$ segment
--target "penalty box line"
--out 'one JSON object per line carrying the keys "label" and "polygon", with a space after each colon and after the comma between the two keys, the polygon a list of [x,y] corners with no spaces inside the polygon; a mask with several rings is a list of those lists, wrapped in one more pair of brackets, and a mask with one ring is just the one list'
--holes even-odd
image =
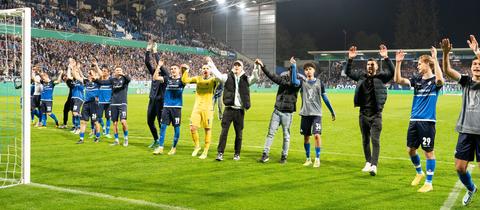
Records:
{"label": "penalty box line", "polygon": [[188,210],[189,208],[180,207],[176,206],[169,205],[157,203],[147,201],[115,196],[107,194],[94,192],[84,191],[73,189],[44,184],[34,183],[33,183],[28,184],[28,185],[40,188],[48,189],[50,190],[62,192],[89,196],[106,199],[114,201],[120,201],[132,204],[144,206],[154,207],[162,209]]}

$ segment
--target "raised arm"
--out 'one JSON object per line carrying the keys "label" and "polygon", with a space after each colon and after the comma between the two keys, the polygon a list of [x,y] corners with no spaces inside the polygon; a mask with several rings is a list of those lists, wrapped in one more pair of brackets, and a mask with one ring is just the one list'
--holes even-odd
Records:
{"label": "raised arm", "polygon": [[451,68],[449,57],[449,54],[452,48],[452,44],[450,43],[449,39],[443,39],[441,45],[443,52],[443,68],[442,68],[445,74],[452,79],[456,81],[459,81],[461,77],[461,74],[457,71]]}
{"label": "raised arm", "polygon": [[61,83],[63,74],[64,73],[62,69],[59,73],[59,76],[58,74],[56,81],[55,79],[54,83],[57,84]]}
{"label": "raised arm", "polygon": [[209,66],[211,71],[214,76],[220,80],[220,82],[225,83],[228,77],[228,75],[226,74],[222,74],[216,67],[212,59],[213,58],[211,58],[207,56],[205,59],[207,62],[208,66]]}
{"label": "raised arm", "polygon": [[436,79],[436,84],[437,86],[441,86],[444,84],[444,80],[442,71],[439,64],[437,55],[438,53],[436,48],[432,46],[431,49],[431,55],[434,62],[434,72]]}
{"label": "raised arm", "polygon": [[473,35],[470,35],[470,40],[467,40],[467,42],[469,46],[473,51],[477,58],[480,59],[480,52],[479,45],[476,39]]}
{"label": "raised arm", "polygon": [[164,78],[161,74],[160,76],[160,69],[164,66],[157,65],[157,66],[153,75],[153,80],[160,81],[162,83],[164,82]]}
{"label": "raised arm", "polygon": [[392,61],[389,59],[388,55],[388,51],[386,46],[382,44],[379,47],[379,53],[380,55],[384,60],[386,62],[387,68],[386,70],[381,69],[383,70],[377,75],[384,83],[386,83],[393,79],[395,70],[395,68]]}
{"label": "raised arm", "polygon": [[32,71],[32,75],[31,78],[34,82],[38,84],[39,83],[41,83],[41,79],[40,78],[36,73],[35,71]]}
{"label": "raised arm", "polygon": [[145,53],[145,56],[144,61],[148,71],[151,75],[153,75],[155,71],[153,68],[153,67],[150,62],[151,58],[150,60],[150,51],[147,50]]}
{"label": "raised arm", "polygon": [[279,85],[289,85],[290,83],[290,81],[282,79],[283,78],[274,72],[272,72],[268,71],[261,61],[262,60],[257,59],[256,61],[255,59],[255,64],[260,66],[260,68],[269,79],[273,82]]}
{"label": "raised arm", "polygon": [[290,61],[291,65],[291,82],[295,87],[299,87],[301,83],[299,79],[298,81],[297,75],[297,71],[296,60],[295,61],[294,57],[291,57]]}
{"label": "raised arm", "polygon": [[197,83],[197,77],[193,77],[193,78],[189,76],[189,69],[187,69],[183,72],[182,77],[181,79],[184,84],[193,83]]}
{"label": "raised arm", "polygon": [[394,76],[394,82],[401,85],[411,86],[411,84],[410,80],[401,76],[401,64],[404,59],[405,53],[402,51],[404,50],[400,50],[396,52],[396,62]]}
{"label": "raised arm", "polygon": [[348,53],[349,58],[347,62],[345,73],[348,77],[355,81],[358,81],[360,78],[361,74],[358,72],[352,72],[352,66],[353,60],[357,55],[357,47],[355,46],[351,46]]}
{"label": "raised arm", "polygon": [[254,84],[258,81],[259,76],[258,71],[259,71],[258,68],[259,68],[258,65],[255,65],[255,66],[252,72],[252,75],[248,77],[248,82],[250,86]]}

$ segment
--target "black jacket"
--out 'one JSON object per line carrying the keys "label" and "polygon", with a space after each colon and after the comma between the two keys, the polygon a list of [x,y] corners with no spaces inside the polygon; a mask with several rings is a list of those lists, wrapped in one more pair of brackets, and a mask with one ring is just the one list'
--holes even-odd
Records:
{"label": "black jacket", "polygon": [[[377,110],[382,110],[387,99],[387,89],[384,85],[387,83],[393,78],[394,74],[394,66],[392,61],[386,57],[385,62],[387,66],[386,70],[382,69],[378,69],[377,74],[373,76],[375,98],[377,105]],[[355,91],[354,102],[354,106],[356,107],[360,106],[359,91],[361,87],[364,83],[367,78],[367,72],[363,71],[352,72],[351,67],[352,69],[352,64],[353,60],[349,59],[347,63],[346,71],[345,72],[347,76],[353,80],[358,82]]]}
{"label": "black jacket", "polygon": [[[226,81],[224,86],[223,97],[223,101],[226,106],[234,106],[235,98],[236,85],[235,84],[235,77],[232,71],[228,72],[228,77]],[[247,110],[251,107],[250,100],[250,94],[248,78],[245,74],[244,74],[240,77],[238,86],[239,88],[239,92],[242,103],[243,108]]]}
{"label": "black jacket", "polygon": [[[152,78],[150,93],[149,98],[152,99],[159,100],[163,100],[164,94],[166,87],[166,82],[161,83],[160,81],[154,80]],[[145,55],[145,64],[149,72],[152,77],[156,69],[151,65],[150,60],[150,53],[148,50]],[[166,79],[169,75],[169,72],[162,66],[160,69],[160,76],[162,76]],[[161,58],[157,57],[156,58],[157,64],[160,59]]]}
{"label": "black jacket", "polygon": [[296,87],[292,84],[291,79],[291,74],[281,76],[273,72],[268,71],[265,67],[261,67],[262,70],[268,78],[278,85],[279,85],[277,92],[275,105],[275,109],[279,110],[280,112],[291,113],[296,111],[296,105],[298,93],[301,87],[301,86]]}

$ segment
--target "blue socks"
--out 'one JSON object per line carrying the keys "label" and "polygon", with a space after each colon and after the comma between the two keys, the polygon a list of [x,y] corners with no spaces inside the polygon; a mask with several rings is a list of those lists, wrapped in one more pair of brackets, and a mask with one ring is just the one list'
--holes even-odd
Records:
{"label": "blue socks", "polygon": [[307,144],[304,143],[305,152],[306,156],[306,158],[310,158],[310,143],[305,143]]}
{"label": "blue socks", "polygon": [[128,130],[124,131],[124,139],[127,140],[128,140]]}
{"label": "blue socks", "polygon": [[315,147],[315,150],[316,158],[319,158],[320,157],[320,153],[321,149],[320,147]]}
{"label": "blue socks", "polygon": [[422,172],[423,174],[421,165],[420,161],[420,157],[417,153],[415,156],[412,156],[410,157],[413,164],[416,170],[417,174],[422,174]]}
{"label": "blue socks", "polygon": [[180,126],[174,126],[174,133],[173,146],[171,147],[176,148],[179,138],[180,134]]}
{"label": "blue socks", "polygon": [[169,126],[165,124],[161,124],[160,129],[160,135],[159,142],[159,146],[162,147],[164,146],[164,141],[167,127]]}
{"label": "blue socks", "polygon": [[84,132],[80,132],[79,136],[80,134],[80,140],[84,140]]}
{"label": "blue socks", "polygon": [[73,119],[74,125],[76,129],[79,129],[80,127],[80,116],[74,116]]}
{"label": "blue socks", "polygon": [[426,162],[426,175],[427,173],[426,182],[428,183],[432,183],[432,181],[433,177],[436,164],[436,160],[434,159],[427,159]]}
{"label": "blue socks", "polygon": [[118,133],[115,133],[114,135],[115,141],[118,141]]}
{"label": "blue socks", "polygon": [[58,126],[59,124],[58,125],[58,120],[55,115],[54,113],[51,113],[49,116],[54,120],[56,125]]}
{"label": "blue socks", "polygon": [[46,126],[46,114],[44,113],[43,112],[41,120],[42,124],[42,126]]}
{"label": "blue socks", "polygon": [[457,172],[459,177],[461,181],[464,185],[469,191],[473,191],[475,189],[475,185],[474,185],[470,174],[468,170],[465,174],[461,174]]}
{"label": "blue socks", "polygon": [[106,121],[106,130],[105,128],[106,131],[105,132],[108,136],[109,133],[111,120],[108,118]]}

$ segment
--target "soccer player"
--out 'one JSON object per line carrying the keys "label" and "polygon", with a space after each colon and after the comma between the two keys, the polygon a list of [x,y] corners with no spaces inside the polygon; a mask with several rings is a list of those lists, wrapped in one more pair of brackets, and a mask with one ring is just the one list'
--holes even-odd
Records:
{"label": "soccer player", "polygon": [[57,127],[59,126],[58,120],[55,115],[52,111],[53,103],[53,95],[54,87],[55,85],[60,83],[62,78],[63,71],[60,71],[60,72],[56,80],[54,81],[51,80],[49,75],[45,72],[40,72],[40,76],[41,80],[39,81],[38,77],[34,77],[35,82],[40,82],[42,83],[43,87],[43,89],[41,93],[41,100],[40,104],[42,116],[41,115],[42,126],[40,127],[46,127],[47,114],[50,117],[54,120]]}
{"label": "soccer player", "polygon": [[84,100],[84,92],[83,75],[81,72],[80,68],[80,64],[76,62],[76,60],[72,58],[69,58],[69,62],[67,74],[68,79],[72,80],[73,87],[72,90],[72,108],[74,127],[75,128],[72,132],[75,134],[79,134],[80,132],[80,125],[81,111],[80,113]]}
{"label": "soccer player", "polygon": [[157,64],[157,65],[162,64],[160,67],[160,76],[165,77],[168,72],[163,66],[163,62],[160,62],[160,58],[157,53],[157,46],[151,41],[149,41],[145,55],[145,64],[152,78],[150,93],[149,98],[149,102],[147,112],[147,123],[153,137],[153,143],[148,147],[152,148],[156,148],[158,145],[159,138],[157,129],[155,125],[155,118],[156,118],[160,128],[161,124],[161,119],[164,102],[164,94],[166,87],[166,83],[162,82],[159,80],[154,80],[153,77],[155,70],[152,65],[150,61],[150,51],[154,52]]}
{"label": "soccer player", "polygon": [[317,78],[315,76],[316,67],[314,63],[307,63],[303,66],[305,77],[300,80],[297,79],[296,61],[292,58],[290,61],[292,65],[291,68],[292,73],[291,78],[293,84],[298,87],[301,86],[302,106],[300,111],[301,121],[301,133],[304,137],[304,147],[306,155],[306,160],[303,166],[310,166],[312,163],[310,156],[310,138],[313,133],[315,141],[315,159],[313,167],[317,168],[320,167],[321,139],[321,133],[322,129],[321,122],[322,113],[321,104],[322,99],[332,115],[332,121],[334,121],[336,116],[334,111],[326,94],[324,84]]}
{"label": "soccer player", "polygon": [[38,116],[38,123],[35,124],[35,127],[41,126],[41,121],[42,115],[40,105],[41,98],[41,94],[43,89],[43,87],[41,83],[41,79],[38,73],[40,70],[38,66],[33,67],[32,76],[32,88],[31,95],[32,93],[31,106],[31,116],[32,124],[34,120],[34,116]]}
{"label": "soccer player", "polygon": [[110,109],[111,109],[111,117],[114,124],[114,141],[113,146],[119,145],[118,130],[118,122],[119,118],[122,125],[124,136],[124,141],[123,146],[128,147],[128,136],[127,113],[127,104],[128,86],[130,81],[130,77],[124,74],[122,68],[116,67],[114,72],[114,76],[106,80],[97,80],[98,85],[112,85],[112,93]]}
{"label": "soccer player", "polygon": [[[352,72],[352,66],[353,60],[357,55],[357,49],[354,45],[349,49],[348,56],[349,56],[345,72],[348,77],[357,82],[354,99],[354,107],[360,107],[359,116],[359,122],[362,135],[363,146],[366,163],[362,171],[365,172],[369,172],[371,176],[375,176],[377,173],[377,168],[380,149],[380,136],[382,128],[382,111],[387,98],[387,90],[385,84],[389,82],[394,76],[394,66],[388,57],[387,49],[385,45],[380,45],[379,53],[386,63],[387,67],[386,70],[378,71],[378,64],[376,60],[371,57],[367,62],[366,71],[358,71]],[[372,145],[372,150],[370,147],[370,142]]]}
{"label": "soccer player", "polygon": [[444,83],[444,78],[437,59],[437,51],[433,46],[431,49],[431,56],[427,55],[423,55],[418,58],[418,62],[417,69],[419,74],[408,79],[401,76],[401,64],[406,54],[401,50],[396,53],[396,62],[394,80],[396,83],[414,88],[414,95],[407,137],[407,145],[409,155],[417,173],[414,179],[410,184],[416,187],[425,176],[420,163],[420,157],[417,153],[417,150],[420,145],[425,152],[426,159],[426,170],[427,176],[424,184],[417,192],[428,192],[433,190],[432,181],[436,164],[434,152],[434,142],[436,130],[435,128],[436,120],[436,105],[439,93]]}
{"label": "soccer player", "polygon": [[242,141],[242,136],[244,124],[244,119],[245,111],[249,109],[251,105],[250,102],[250,91],[249,86],[255,83],[258,79],[258,69],[254,69],[252,75],[249,77],[246,76],[243,68],[243,62],[239,60],[235,61],[232,70],[227,74],[223,74],[218,70],[210,57],[207,57],[208,64],[211,68],[212,73],[224,84],[223,99],[225,106],[221,124],[222,128],[217,149],[217,154],[216,161],[222,161],[228,135],[228,131],[232,122],[233,122],[236,135],[235,142],[235,147],[234,160],[236,161],[240,160],[240,156]]}
{"label": "soccer player", "polygon": [[195,100],[194,105],[190,119],[190,129],[195,148],[193,152],[192,151],[192,156],[197,156],[197,155],[201,148],[200,146],[199,139],[198,128],[204,128],[205,134],[205,142],[204,149],[202,153],[199,158],[202,159],[206,159],[207,158],[212,136],[211,130],[212,126],[214,110],[213,103],[213,96],[215,89],[219,82],[217,78],[210,76],[210,65],[203,65],[201,70],[202,74],[201,76],[189,77],[189,68],[184,72],[182,76],[182,80],[185,84],[192,83],[196,83]]}
{"label": "soccer player", "polygon": [[95,138],[94,142],[96,143],[99,142],[100,134],[100,125],[97,120],[98,110],[99,109],[98,105],[98,101],[99,83],[95,82],[98,78],[96,71],[95,65],[93,64],[88,73],[87,79],[84,79],[85,89],[85,101],[82,108],[81,113],[81,121],[80,132],[79,134],[80,138],[77,144],[84,144],[84,139],[85,131],[89,118],[94,123],[95,129]]}
{"label": "soccer player", "polygon": [[[185,72],[189,68],[187,64],[182,64],[180,68],[174,64],[170,68],[170,74],[166,74],[163,82],[167,84],[164,97],[164,103],[162,113],[162,118],[161,122],[160,135],[159,146],[155,149],[154,154],[163,154],[164,143],[166,130],[171,123],[174,128],[174,135],[172,147],[168,154],[169,155],[174,155],[176,152],[176,148],[180,135],[181,114],[181,110],[183,105],[183,101],[182,97],[185,84],[181,77],[181,71]],[[156,73],[154,75],[154,79],[157,80],[160,75],[159,69],[157,65]]]}
{"label": "soccer player", "polygon": [[455,130],[459,133],[458,141],[456,146],[455,159],[455,165],[459,178],[467,189],[465,196],[463,197],[462,204],[466,206],[471,202],[474,195],[477,191],[477,186],[473,183],[472,178],[467,168],[470,161],[474,161],[475,154],[478,162],[480,158],[480,114],[479,110],[480,104],[480,52],[478,43],[472,34],[468,43],[470,47],[474,51],[476,58],[472,61],[471,70],[471,76],[467,75],[462,75],[457,71],[451,68],[449,58],[450,60],[449,54],[452,50],[452,46],[447,38],[442,40],[443,58],[443,69],[445,74],[452,79],[458,82],[462,87],[462,106]]}
{"label": "soccer player", "polygon": [[[110,134],[111,114],[110,106],[111,102],[112,90],[112,86],[111,84],[108,84],[104,85],[100,85],[98,95],[98,104],[99,106],[97,118],[100,125],[103,129],[104,135],[108,138],[112,138]],[[101,75],[99,80],[108,80],[110,77],[110,72],[107,66],[103,65],[101,69],[99,68],[98,63],[96,59],[91,60],[97,71],[97,74]],[[103,120],[103,115],[105,118],[105,123]]]}
{"label": "soccer player", "polygon": [[290,128],[293,117],[293,112],[295,112],[298,92],[300,90],[300,86],[295,86],[292,82],[292,74],[296,75],[296,72],[291,70],[294,69],[295,61],[293,58],[290,60],[292,65],[289,69],[289,74],[281,76],[273,72],[268,71],[260,59],[255,60],[256,66],[261,66],[260,67],[267,77],[279,86],[277,92],[275,106],[270,121],[268,133],[265,142],[263,153],[260,162],[264,163],[269,161],[269,151],[274,139],[275,134],[279,126],[281,125],[283,129],[283,145],[280,163],[286,163],[290,141]]}

